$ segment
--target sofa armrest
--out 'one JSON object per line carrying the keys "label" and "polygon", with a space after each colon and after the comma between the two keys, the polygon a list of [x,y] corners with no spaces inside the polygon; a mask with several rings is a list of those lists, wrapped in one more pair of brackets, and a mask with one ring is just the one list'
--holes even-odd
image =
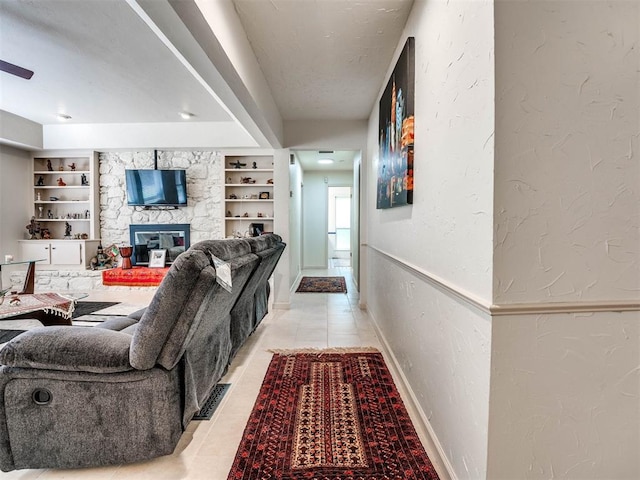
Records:
{"label": "sofa armrest", "polygon": [[37,328],[27,331],[8,342],[0,351],[0,364],[12,367],[39,369],[88,372],[95,373],[113,373],[134,370],[129,361],[129,350],[132,337],[128,334],[110,330],[86,327],[59,326]]}

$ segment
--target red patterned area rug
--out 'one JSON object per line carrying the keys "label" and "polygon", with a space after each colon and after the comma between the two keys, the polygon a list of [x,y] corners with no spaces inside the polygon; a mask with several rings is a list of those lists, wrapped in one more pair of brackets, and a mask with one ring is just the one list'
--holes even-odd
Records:
{"label": "red patterned area rug", "polygon": [[346,293],[347,291],[345,278],[343,276],[325,277],[312,277],[304,276],[301,280],[296,292],[301,293]]}
{"label": "red patterned area rug", "polygon": [[160,268],[134,267],[130,269],[114,268],[102,271],[102,277],[103,285],[108,286],[157,286],[161,283],[170,267]]}
{"label": "red patterned area rug", "polygon": [[295,479],[332,480],[434,480],[439,478],[420,441],[381,354],[376,349],[331,349],[315,351],[281,351],[274,354],[241,441],[228,480],[291,480]]}

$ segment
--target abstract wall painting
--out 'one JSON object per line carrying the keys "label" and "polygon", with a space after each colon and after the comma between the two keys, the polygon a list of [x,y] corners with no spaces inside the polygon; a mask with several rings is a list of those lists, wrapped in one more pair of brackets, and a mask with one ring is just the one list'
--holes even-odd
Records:
{"label": "abstract wall painting", "polygon": [[377,209],[384,209],[406,205],[413,203],[414,122],[415,57],[415,37],[409,37],[406,42],[386,87],[380,100],[379,113],[379,159],[377,189]]}

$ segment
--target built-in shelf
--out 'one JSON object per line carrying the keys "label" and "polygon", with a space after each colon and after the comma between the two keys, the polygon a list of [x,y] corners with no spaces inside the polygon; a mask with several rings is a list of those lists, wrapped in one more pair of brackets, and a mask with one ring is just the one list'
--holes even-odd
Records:
{"label": "built-in shelf", "polygon": [[[225,233],[227,237],[242,237],[266,231],[273,231],[274,209],[273,174],[273,156],[225,156]],[[232,166],[238,162],[245,165],[240,168]]]}
{"label": "built-in shelf", "polygon": [[[99,222],[98,189],[99,188],[98,157],[96,151],[83,154],[74,153],[69,155],[65,152],[40,152],[32,160],[33,217],[40,225],[41,232],[47,231],[52,240],[66,238],[67,230],[65,223],[72,224],[71,237],[75,239],[83,238],[94,239],[99,238]],[[58,184],[59,181],[65,185]]]}

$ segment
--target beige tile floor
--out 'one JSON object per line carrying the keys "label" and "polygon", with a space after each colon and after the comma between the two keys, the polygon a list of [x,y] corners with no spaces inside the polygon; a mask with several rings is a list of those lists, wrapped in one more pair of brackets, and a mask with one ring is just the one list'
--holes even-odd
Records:
{"label": "beige tile floor", "polygon": [[[303,275],[344,275],[347,281],[348,294],[292,294],[290,310],[272,310],[238,353],[222,382],[232,384],[211,420],[191,422],[173,454],[142,463],[102,468],[67,470],[23,470],[0,474],[0,479],[37,479],[41,480],[60,479],[102,480],[113,479],[123,480],[136,479],[170,480],[189,479],[226,480],[244,429],[271,358],[268,350],[276,348],[372,346],[384,350],[367,313],[359,308],[357,292],[348,267],[336,267],[325,270],[304,270]],[[146,305],[154,291],[94,292],[86,300],[120,300],[131,310]],[[419,421],[413,420],[430,457],[443,480],[448,478],[435,450],[429,443]],[[413,419],[417,418],[400,383],[396,381]],[[386,363],[392,368],[391,360]]]}

